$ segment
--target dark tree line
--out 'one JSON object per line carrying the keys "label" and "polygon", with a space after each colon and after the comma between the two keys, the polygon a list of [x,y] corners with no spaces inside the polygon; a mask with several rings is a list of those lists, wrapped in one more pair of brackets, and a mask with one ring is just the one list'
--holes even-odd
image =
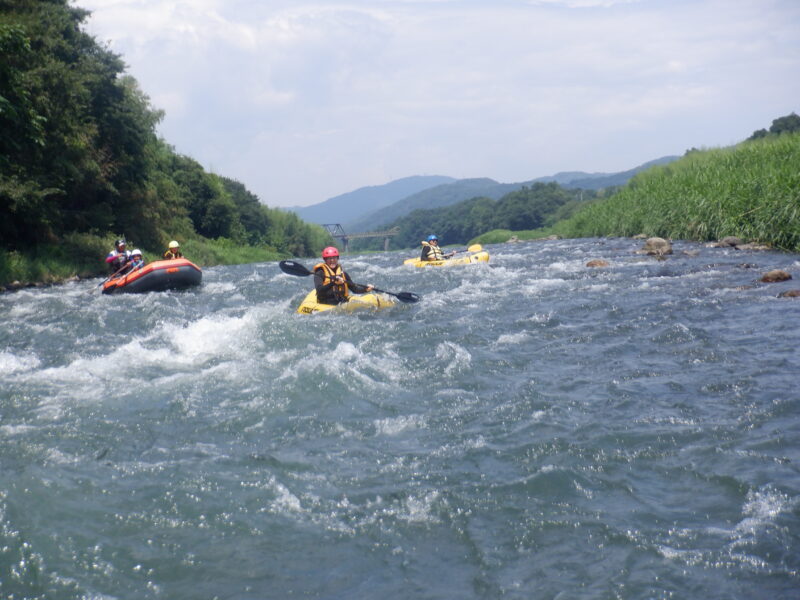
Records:
{"label": "dark tree line", "polygon": [[[386,227],[399,227],[399,232],[391,241],[393,247],[416,247],[431,233],[437,234],[443,244],[465,244],[471,239],[493,229],[529,230],[551,225],[557,221],[568,216],[581,204],[595,197],[599,193],[594,191],[563,188],[556,183],[535,183],[508,194],[497,200],[484,197],[475,198],[442,208],[416,210]],[[361,249],[377,249],[382,242],[373,240],[353,247]]]}
{"label": "dark tree line", "polygon": [[240,244],[266,245],[296,256],[314,254],[330,239],[322,228],[304,223],[292,213],[267,208],[240,183],[205,171],[195,160],[179,154],[155,133],[163,113],[153,108],[133,77],[126,75],[123,60],[81,29],[89,11],[69,5],[69,0],[0,0],[0,221],[0,249],[23,250],[44,243],[55,243],[72,233],[90,234],[101,237],[124,234],[141,246],[157,249],[174,237],[226,238]]}
{"label": "dark tree line", "polygon": [[779,135],[793,132],[800,131],[800,117],[793,112],[788,115],[774,119],[769,129],[761,129],[754,132],[748,139],[751,140],[767,137],[771,135]]}

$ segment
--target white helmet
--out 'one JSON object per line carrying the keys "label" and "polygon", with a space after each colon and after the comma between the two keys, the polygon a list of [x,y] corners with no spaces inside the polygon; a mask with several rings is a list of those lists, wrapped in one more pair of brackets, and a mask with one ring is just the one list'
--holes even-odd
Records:
{"label": "white helmet", "polygon": [[134,249],[131,254],[133,256],[141,256],[142,254],[141,250],[137,249]]}

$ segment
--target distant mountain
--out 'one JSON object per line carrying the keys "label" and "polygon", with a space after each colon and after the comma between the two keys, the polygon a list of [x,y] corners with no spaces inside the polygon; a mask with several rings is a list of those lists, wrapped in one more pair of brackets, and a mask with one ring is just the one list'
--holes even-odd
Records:
{"label": "distant mountain", "polygon": [[632,169],[622,172],[610,174],[597,173],[583,177],[577,177],[560,184],[566,187],[570,188],[597,189],[624,185],[635,175],[654,166],[667,164],[680,158],[680,156],[666,156],[645,163]]}
{"label": "distant mountain", "polygon": [[392,181],[384,185],[364,187],[329,199],[320,203],[304,207],[290,207],[286,209],[293,212],[305,221],[318,224],[337,223],[345,223],[373,211],[392,204],[397,201],[429,188],[457,181],[452,177],[433,175],[431,176],[412,176]]}
{"label": "distant mountain", "polygon": [[418,208],[436,208],[451,205],[472,198],[482,196],[498,199],[507,193],[519,188],[522,184],[502,184],[489,178],[478,178],[474,179],[463,179],[433,187],[413,194],[379,210],[370,212],[343,225],[344,229],[349,232],[370,231],[392,222]]}
{"label": "distant mountain", "polygon": [[556,175],[540,177],[532,181],[534,182],[549,183],[554,182],[560,185],[565,186],[571,182],[577,180],[604,177],[609,175],[606,173],[588,173],[580,171],[570,171],[568,172],[561,172],[554,174]]}
{"label": "distant mountain", "polygon": [[538,182],[546,183],[553,182],[568,188],[599,189],[624,184],[637,173],[655,165],[665,164],[677,159],[679,156],[665,156],[624,172],[614,173],[561,172],[550,176],[546,176],[523,182],[502,184],[488,178],[467,179],[457,180],[423,190],[383,207],[379,210],[373,210],[343,223],[343,228],[348,232],[373,231],[398,219],[418,208],[437,208],[451,205],[477,197],[486,197],[497,200],[509,193]]}

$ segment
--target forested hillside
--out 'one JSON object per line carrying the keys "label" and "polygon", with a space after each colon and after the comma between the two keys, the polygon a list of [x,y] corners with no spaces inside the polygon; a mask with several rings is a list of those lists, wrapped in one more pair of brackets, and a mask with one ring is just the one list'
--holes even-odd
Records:
{"label": "forested hillside", "polygon": [[501,183],[489,178],[463,179],[429,188],[399,200],[378,210],[372,211],[351,221],[345,221],[344,227],[347,232],[371,231],[386,228],[387,224],[400,222],[401,218],[417,209],[432,209],[455,205],[460,202],[478,197],[484,197],[498,200],[507,194],[538,183],[556,183],[567,188],[599,191],[623,185],[636,174],[655,165],[666,164],[680,158],[676,156],[666,156],[648,162],[626,171],[614,173],[589,173],[577,171],[563,172],[518,183]]}
{"label": "forested hillside", "polygon": [[483,197],[498,199],[511,191],[521,188],[525,184],[502,184],[490,178],[460,179],[452,183],[439,185],[419,192],[388,206],[345,224],[346,231],[368,231],[378,229],[388,228],[388,224],[394,224],[416,209],[432,209],[450,206],[472,198]]}
{"label": "forested hillside", "polygon": [[[479,197],[441,208],[414,211],[389,225],[400,230],[392,239],[391,246],[399,248],[407,247],[416,248],[427,235],[434,233],[439,237],[442,244],[463,244],[486,231],[494,229],[532,229],[550,225],[572,214],[581,204],[609,192],[603,191],[566,189],[553,182],[549,183],[535,183],[507,194],[498,200],[485,197]],[[354,249],[377,249],[383,240],[355,240],[351,243]]]}
{"label": "forested hillside", "polygon": [[[240,183],[206,172],[195,160],[179,154],[155,133],[161,116],[132,77],[126,74],[123,60],[81,29],[88,12],[63,0],[1,0],[0,5],[0,217],[0,276],[10,277],[9,265],[23,257],[36,257],[67,244],[75,255],[109,250],[112,238],[124,235],[144,249],[160,252],[169,240],[226,240],[238,245],[254,245],[286,255],[313,255],[330,239],[321,228],[303,223],[296,215],[266,207]],[[104,268],[98,255],[98,269]]]}

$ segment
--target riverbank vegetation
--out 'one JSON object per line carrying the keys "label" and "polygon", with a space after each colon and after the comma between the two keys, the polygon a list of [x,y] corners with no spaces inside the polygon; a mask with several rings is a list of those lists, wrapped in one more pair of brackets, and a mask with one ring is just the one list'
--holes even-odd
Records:
{"label": "riverbank vegetation", "polygon": [[302,222],[295,214],[268,208],[239,182],[206,171],[195,160],[179,154],[155,132],[163,113],[152,106],[134,78],[125,74],[123,60],[81,29],[89,11],[71,6],[68,0],[17,0],[0,8],[0,193],[0,285],[11,282],[55,281],[70,277],[106,274],[105,254],[113,248],[113,239],[121,237],[157,258],[171,239],[180,241],[188,258],[202,265],[315,254],[332,239],[323,228]]}
{"label": "riverbank vegetation", "polygon": [[[391,239],[394,247],[416,247],[431,233],[435,233],[444,244],[464,244],[481,233],[493,229],[531,229],[549,226],[573,213],[577,208],[590,199],[604,196],[609,190],[596,191],[564,188],[554,182],[546,183],[538,182],[507,194],[498,200],[485,197],[478,197],[445,207],[428,209],[418,209],[390,224],[387,228],[396,228],[397,234]],[[352,247],[357,250],[376,249],[382,240],[355,240]]]}
{"label": "riverbank vegetation", "polygon": [[491,231],[472,239],[469,243],[486,243],[506,241],[513,235],[522,240],[558,235],[562,237],[629,236],[640,234],[676,239],[708,241],[734,236],[789,251],[800,252],[800,117],[794,114],[775,120],[769,132],[761,130],[742,143],[726,148],[688,151],[684,157],[665,166],[657,166],[639,174],[612,196],[587,202],[570,217],[547,227],[524,231]]}

